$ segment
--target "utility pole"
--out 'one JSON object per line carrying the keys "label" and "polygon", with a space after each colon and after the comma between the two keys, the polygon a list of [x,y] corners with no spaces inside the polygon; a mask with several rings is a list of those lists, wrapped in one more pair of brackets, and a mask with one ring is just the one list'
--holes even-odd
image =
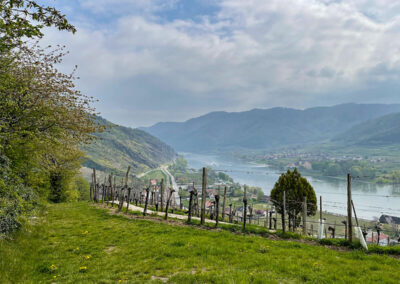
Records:
{"label": "utility pole", "polygon": [[352,235],[353,237],[352,230],[352,206],[351,202],[352,198],[351,189],[351,176],[349,172],[347,175],[347,208],[348,218],[347,222],[348,228],[347,232],[348,234],[348,239],[351,244],[352,241]]}
{"label": "utility pole", "polygon": [[202,184],[202,192],[201,209],[201,225],[204,225],[205,223],[205,211],[206,199],[206,195],[207,179],[206,181],[207,175],[206,177],[207,171],[205,167],[203,167]]}

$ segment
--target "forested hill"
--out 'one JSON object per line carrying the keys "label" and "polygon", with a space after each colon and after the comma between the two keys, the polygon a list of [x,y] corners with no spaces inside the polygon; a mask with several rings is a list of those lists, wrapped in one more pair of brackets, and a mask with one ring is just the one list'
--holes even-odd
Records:
{"label": "forested hill", "polygon": [[261,149],[293,145],[298,145],[313,142],[318,142],[330,139],[358,124],[390,113],[400,112],[400,105],[366,104],[344,104],[330,107],[318,107],[302,110],[286,108],[256,109],[250,111],[233,113],[221,112],[215,112],[180,123],[173,122],[159,123],[144,130],[161,139],[179,151],[200,152],[228,150],[232,148]]}
{"label": "forested hill", "polygon": [[369,120],[363,123],[357,125],[353,127],[349,130],[335,137],[333,141],[352,145],[379,146],[389,145],[396,144],[400,143],[400,113],[395,113],[393,114],[385,115],[385,116],[374,119]]}
{"label": "forested hill", "polygon": [[161,164],[172,161],[177,155],[175,151],[169,146],[155,137],[142,130],[115,125],[100,117],[99,120],[102,124],[113,125],[112,127],[107,129],[102,133],[96,134],[100,139],[85,147],[87,159],[83,165],[92,168],[94,167],[100,170],[126,170],[127,166],[131,166],[133,173],[138,173],[153,168],[155,168]]}

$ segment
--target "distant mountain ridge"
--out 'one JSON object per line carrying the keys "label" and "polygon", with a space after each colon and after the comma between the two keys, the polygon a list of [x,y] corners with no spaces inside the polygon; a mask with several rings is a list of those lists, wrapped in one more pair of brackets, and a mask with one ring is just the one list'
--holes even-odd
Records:
{"label": "distant mountain ridge", "polygon": [[351,128],[347,131],[337,136],[332,139],[333,141],[351,145],[370,146],[380,146],[396,144],[400,144],[400,113],[394,113],[377,118],[366,121]]}
{"label": "distant mountain ridge", "polygon": [[97,120],[104,125],[112,125],[112,127],[107,129],[102,133],[95,134],[99,139],[88,145],[84,149],[87,153],[87,159],[82,165],[104,171],[126,171],[127,166],[131,166],[132,173],[139,173],[157,167],[162,164],[172,161],[177,155],[173,148],[164,143],[159,139],[144,131],[116,125],[100,117]]}
{"label": "distant mountain ridge", "polygon": [[162,122],[143,129],[164,141],[179,151],[198,152],[223,151],[234,149],[268,149],[277,147],[298,145],[328,140],[356,125],[375,118],[400,111],[400,104],[387,105],[381,104],[342,104],[330,107],[317,107],[301,110],[286,108],[254,109],[249,111],[232,113],[224,112],[214,112],[183,122]]}

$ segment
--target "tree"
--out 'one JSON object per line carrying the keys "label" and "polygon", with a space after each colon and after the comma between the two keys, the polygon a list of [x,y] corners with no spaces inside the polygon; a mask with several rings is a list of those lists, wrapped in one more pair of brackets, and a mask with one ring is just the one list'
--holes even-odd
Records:
{"label": "tree", "polygon": [[288,213],[289,218],[292,219],[293,217],[297,218],[297,216],[301,211],[302,213],[304,197],[307,197],[307,216],[315,215],[317,208],[317,200],[316,195],[313,188],[309,183],[295,168],[293,171],[288,170],[288,171],[280,176],[274,187],[271,192],[271,200],[275,206],[278,213],[283,214],[283,193],[286,192],[286,209]]}
{"label": "tree", "polygon": [[65,30],[75,33],[76,31],[75,27],[68,22],[64,14],[52,7],[40,5],[36,1],[26,0],[0,0],[0,51],[9,50],[22,44],[22,38],[40,38],[44,35],[41,31],[43,27],[47,27],[54,26],[60,30]]}

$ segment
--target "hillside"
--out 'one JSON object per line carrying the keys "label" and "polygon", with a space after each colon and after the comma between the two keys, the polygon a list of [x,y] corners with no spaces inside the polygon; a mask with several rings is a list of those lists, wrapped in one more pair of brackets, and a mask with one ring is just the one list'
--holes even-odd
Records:
{"label": "hillside", "polygon": [[215,112],[183,122],[172,122],[160,123],[144,129],[172,146],[177,150],[181,151],[196,152],[223,151],[231,149],[269,149],[277,147],[303,144],[327,140],[359,123],[391,113],[400,112],[400,105],[366,104],[343,104],[331,107],[317,107],[304,110],[299,110],[287,108],[255,109],[250,111],[233,113],[221,112]]}
{"label": "hillside", "polygon": [[369,120],[353,127],[347,131],[337,136],[332,139],[334,142],[338,142],[346,144],[354,145],[371,146],[385,146],[400,143],[400,113],[396,113],[383,116],[375,119]]}
{"label": "hillside", "polygon": [[83,203],[50,204],[47,209],[28,230],[23,230],[13,237],[12,241],[0,240],[0,283],[196,283],[334,283],[397,283],[400,276],[399,266],[400,260],[393,257],[367,254],[361,251],[333,250],[318,245],[252,235],[246,235],[213,228],[203,229],[186,225],[177,221],[163,222],[155,217],[146,217],[134,215],[127,217],[110,213],[103,206],[93,207]]}
{"label": "hillside", "polygon": [[155,168],[162,164],[172,161],[176,156],[175,151],[169,146],[155,137],[142,130],[115,125],[100,117],[100,123],[113,126],[102,133],[96,134],[100,139],[85,147],[87,154],[87,159],[82,165],[91,168],[95,167],[97,169],[106,171],[115,170],[120,170],[125,171],[129,164],[133,173],[137,173],[145,171],[149,169]]}

